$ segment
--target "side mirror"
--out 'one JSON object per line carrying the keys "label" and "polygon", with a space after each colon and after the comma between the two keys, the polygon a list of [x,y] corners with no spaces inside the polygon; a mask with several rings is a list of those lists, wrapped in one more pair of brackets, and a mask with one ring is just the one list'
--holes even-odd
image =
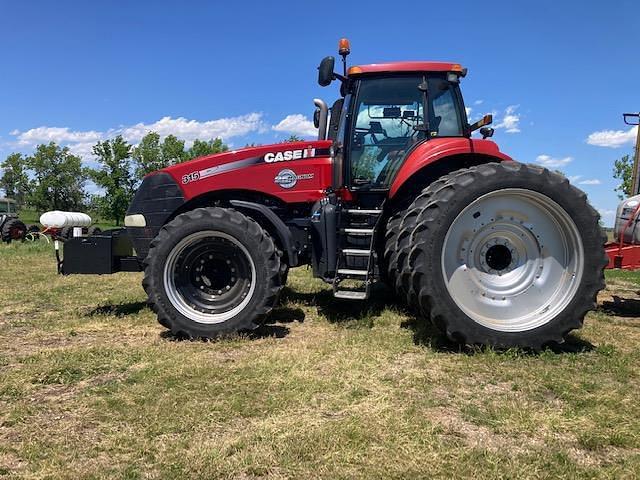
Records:
{"label": "side mirror", "polygon": [[481,127],[479,131],[483,138],[484,139],[492,137],[494,133],[494,129],[489,127]]}
{"label": "side mirror", "polygon": [[320,86],[328,86],[333,80],[335,78],[334,71],[335,58],[332,56],[328,56],[323,59],[320,64],[318,68],[318,82]]}

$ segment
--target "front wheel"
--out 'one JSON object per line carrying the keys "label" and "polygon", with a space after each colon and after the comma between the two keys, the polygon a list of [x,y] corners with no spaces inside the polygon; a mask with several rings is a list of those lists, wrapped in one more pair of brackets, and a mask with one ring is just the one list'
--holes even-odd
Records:
{"label": "front wheel", "polygon": [[182,214],[163,227],[153,241],[145,263],[145,273],[143,285],[148,295],[150,304],[158,316],[159,322],[171,330],[174,335],[192,338],[212,338],[222,334],[255,329],[274,305],[281,287],[280,257],[271,238],[256,222],[235,210],[215,207],[197,209]]}
{"label": "front wheel", "polygon": [[455,172],[444,185],[436,185],[428,202],[417,215],[420,220],[411,235],[412,247],[404,266],[409,288],[418,300],[422,312],[429,314],[432,322],[452,339],[462,343],[491,345],[504,347],[521,346],[539,349],[552,342],[561,343],[568,332],[580,327],[587,311],[594,308],[597,294],[604,286],[603,268],[607,264],[603,246],[605,240],[598,222],[599,216],[586,200],[586,195],[574,187],[562,176],[539,167],[509,162],[498,164],[487,164]]}

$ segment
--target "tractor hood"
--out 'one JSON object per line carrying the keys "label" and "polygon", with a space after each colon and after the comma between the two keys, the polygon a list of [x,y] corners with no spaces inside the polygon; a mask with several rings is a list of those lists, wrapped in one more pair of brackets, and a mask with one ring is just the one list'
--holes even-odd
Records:
{"label": "tractor hood", "polygon": [[330,183],[330,178],[324,178],[314,166],[320,161],[330,166],[329,151],[332,142],[326,140],[316,141],[289,142],[245,148],[202,157],[168,167],[160,171],[170,175],[183,191],[186,200],[209,192],[224,190],[250,190],[277,196],[290,202],[292,193],[312,189],[324,190]]}
{"label": "tractor hood", "polygon": [[168,173],[183,185],[206,178],[263,164],[269,164],[295,161],[328,155],[328,150],[331,145],[331,141],[321,140],[323,141],[306,141],[281,143],[244,148],[196,158],[192,160],[165,168],[159,171]]}

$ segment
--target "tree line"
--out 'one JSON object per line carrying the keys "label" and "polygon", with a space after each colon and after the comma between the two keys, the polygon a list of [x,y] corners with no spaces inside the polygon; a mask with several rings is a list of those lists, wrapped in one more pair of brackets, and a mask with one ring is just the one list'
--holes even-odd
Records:
{"label": "tree line", "polygon": [[[151,131],[135,146],[129,143],[121,136],[99,142],[91,148],[98,168],[83,167],[82,158],[73,154],[68,147],[62,147],[54,142],[37,145],[31,156],[13,152],[0,165],[3,170],[0,185],[6,196],[15,199],[19,205],[30,207],[40,212],[51,210],[77,211],[88,210],[119,224],[137,188],[145,175],[156,170],[201,156],[228,151],[228,146],[219,138],[206,141],[196,139],[190,148],[185,148],[185,141],[170,135],[161,140],[160,135]],[[102,189],[102,194],[87,194],[86,185],[89,180]]]}

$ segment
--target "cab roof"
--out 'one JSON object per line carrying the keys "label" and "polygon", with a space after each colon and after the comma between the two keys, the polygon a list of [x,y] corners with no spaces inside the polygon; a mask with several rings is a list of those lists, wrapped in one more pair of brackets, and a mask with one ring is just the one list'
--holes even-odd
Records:
{"label": "cab roof", "polygon": [[429,71],[444,72],[458,72],[462,73],[464,70],[460,64],[449,62],[413,61],[408,61],[404,62],[398,62],[380,63],[355,66],[350,67],[348,71],[348,76],[356,76],[362,74],[378,73],[397,72],[425,72]]}

